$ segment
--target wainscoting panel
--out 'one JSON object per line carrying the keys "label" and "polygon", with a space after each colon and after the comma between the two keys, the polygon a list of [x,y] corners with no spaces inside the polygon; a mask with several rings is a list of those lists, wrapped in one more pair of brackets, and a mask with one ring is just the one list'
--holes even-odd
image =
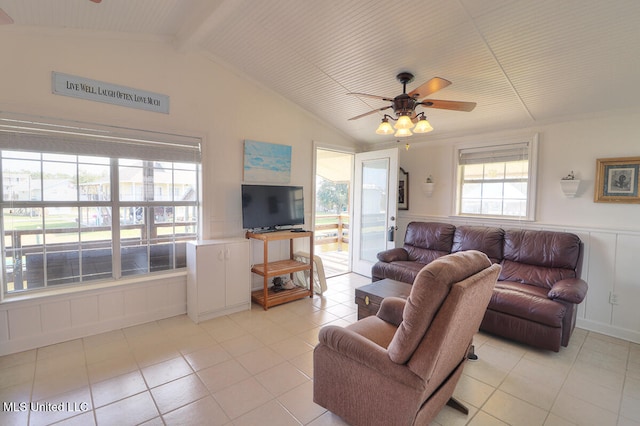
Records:
{"label": "wainscoting panel", "polygon": [[6,311],[0,311],[0,342],[4,342],[9,340],[8,314],[8,312]]}
{"label": "wainscoting panel", "polygon": [[585,246],[589,246],[589,257],[585,256],[582,271],[582,276],[589,285],[586,301],[582,303],[586,305],[586,315],[582,318],[588,318],[592,321],[604,324],[611,323],[613,306],[609,302],[609,296],[613,289],[615,273],[615,252],[617,236],[613,233],[608,233],[596,231],[589,234],[589,238],[585,239],[581,236]]}
{"label": "wainscoting panel", "polygon": [[71,320],[71,315],[70,302],[66,300],[49,303],[43,303],[41,307],[42,331],[46,333],[49,332],[53,332],[61,329],[70,328],[72,323]]}
{"label": "wainscoting panel", "polygon": [[617,296],[617,304],[613,305],[613,314],[612,323],[618,324],[622,327],[630,330],[637,329],[640,324],[640,274],[638,273],[640,265],[640,235],[634,235],[620,234],[617,240],[615,272],[615,280],[613,289],[613,293]]}
{"label": "wainscoting panel", "polygon": [[124,316],[124,292],[112,292],[110,293],[102,294],[98,296],[98,307],[99,321],[105,321]]}
{"label": "wainscoting panel", "polygon": [[124,316],[130,316],[140,312],[147,312],[148,310],[147,290],[144,286],[139,288],[131,288],[124,291]]}
{"label": "wainscoting panel", "polygon": [[42,333],[40,311],[40,306],[23,306],[9,311],[8,314],[9,332],[9,336],[20,336],[26,338],[36,336]]}
{"label": "wainscoting panel", "polygon": [[75,298],[71,299],[71,307],[72,327],[84,327],[98,322],[98,294],[93,294],[88,296]]}
{"label": "wainscoting panel", "polygon": [[431,221],[449,223],[457,226],[464,225],[490,226],[510,228],[544,230],[570,232],[579,236],[584,245],[583,262],[581,276],[590,285],[585,301],[579,305],[577,315],[577,327],[598,332],[640,344],[640,275],[637,271],[640,264],[640,231],[601,229],[551,225],[535,223],[514,223],[503,221],[478,220],[449,217],[434,217],[405,214],[398,218],[399,229],[396,245],[401,247],[407,224],[412,221]]}
{"label": "wainscoting panel", "polygon": [[186,272],[178,272],[168,275],[132,280],[128,283],[93,288],[89,287],[83,290],[64,294],[39,295],[23,300],[4,301],[0,306],[0,355],[18,352],[143,323],[186,313]]}

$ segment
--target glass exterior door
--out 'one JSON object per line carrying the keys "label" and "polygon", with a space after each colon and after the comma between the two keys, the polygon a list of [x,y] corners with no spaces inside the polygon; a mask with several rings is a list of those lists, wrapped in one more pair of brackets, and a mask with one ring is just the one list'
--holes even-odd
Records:
{"label": "glass exterior door", "polygon": [[366,276],[371,276],[371,267],[377,260],[377,253],[395,246],[395,235],[397,208],[397,193],[398,153],[396,148],[378,151],[356,154],[354,220],[353,238],[354,242],[353,253],[353,271]]}

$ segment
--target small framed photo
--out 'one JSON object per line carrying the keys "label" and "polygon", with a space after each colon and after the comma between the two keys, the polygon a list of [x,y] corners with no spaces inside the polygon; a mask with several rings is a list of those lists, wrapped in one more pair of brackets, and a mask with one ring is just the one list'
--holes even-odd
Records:
{"label": "small framed photo", "polygon": [[595,192],[594,201],[597,202],[620,203],[640,203],[639,186],[640,157],[627,157],[625,158],[615,158],[597,159],[596,172]]}
{"label": "small framed photo", "polygon": [[403,168],[400,168],[399,175],[398,200],[398,210],[409,210],[409,173],[405,172]]}

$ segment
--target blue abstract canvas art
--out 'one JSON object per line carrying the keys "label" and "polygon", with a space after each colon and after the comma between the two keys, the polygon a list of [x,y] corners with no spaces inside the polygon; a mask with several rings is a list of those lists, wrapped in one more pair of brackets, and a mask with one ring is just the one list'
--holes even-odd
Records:
{"label": "blue abstract canvas art", "polygon": [[274,144],[249,140],[245,140],[244,145],[244,170],[243,181],[249,182],[290,183],[291,165],[292,146]]}

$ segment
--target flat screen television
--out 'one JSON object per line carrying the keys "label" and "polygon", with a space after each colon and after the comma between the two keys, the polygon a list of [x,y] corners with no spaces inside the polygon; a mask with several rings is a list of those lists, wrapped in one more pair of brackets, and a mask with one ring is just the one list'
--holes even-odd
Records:
{"label": "flat screen television", "polygon": [[304,224],[304,209],[303,186],[262,185],[242,184],[242,214],[243,228],[258,231],[272,231],[297,225]]}

